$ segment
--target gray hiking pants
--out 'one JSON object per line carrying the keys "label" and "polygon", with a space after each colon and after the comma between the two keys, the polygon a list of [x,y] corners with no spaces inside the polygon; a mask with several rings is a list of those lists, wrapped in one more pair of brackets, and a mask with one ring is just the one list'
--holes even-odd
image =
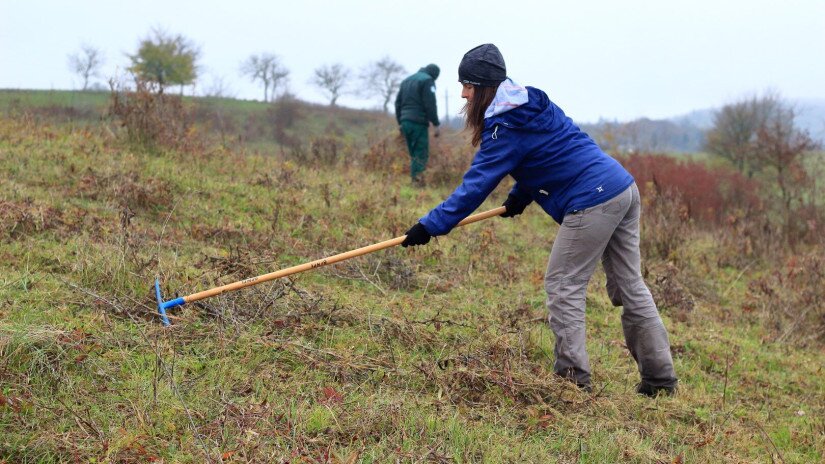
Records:
{"label": "gray hiking pants", "polygon": [[607,292],[614,306],[624,306],[621,318],[626,345],[637,363],[643,383],[656,387],[675,387],[677,383],[670,351],[668,336],[650,292],[643,280],[640,269],[639,224],[641,205],[638,188],[635,183],[622,193],[602,204],[566,215],[553,245],[545,278],[550,326],[556,337],[554,369],[556,373],[569,379],[581,386],[591,386],[591,372],[585,344],[585,296],[588,283],[600,258],[607,278]]}

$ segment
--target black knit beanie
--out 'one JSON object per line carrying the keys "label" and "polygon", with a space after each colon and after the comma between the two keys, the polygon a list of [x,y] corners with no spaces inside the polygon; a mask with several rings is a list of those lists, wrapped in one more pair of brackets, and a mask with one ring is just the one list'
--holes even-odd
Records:
{"label": "black knit beanie", "polygon": [[497,86],[506,79],[506,68],[504,60],[498,48],[492,44],[483,44],[472,49],[464,55],[458,69],[459,82],[478,86],[493,87]]}

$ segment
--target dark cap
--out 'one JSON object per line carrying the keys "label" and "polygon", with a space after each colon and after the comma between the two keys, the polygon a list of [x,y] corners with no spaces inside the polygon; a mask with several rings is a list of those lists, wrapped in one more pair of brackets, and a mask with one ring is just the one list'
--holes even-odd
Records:
{"label": "dark cap", "polygon": [[473,85],[489,87],[497,86],[506,79],[506,68],[504,60],[498,48],[492,44],[483,44],[472,49],[465,54],[459,66],[458,74],[459,76],[459,82]]}

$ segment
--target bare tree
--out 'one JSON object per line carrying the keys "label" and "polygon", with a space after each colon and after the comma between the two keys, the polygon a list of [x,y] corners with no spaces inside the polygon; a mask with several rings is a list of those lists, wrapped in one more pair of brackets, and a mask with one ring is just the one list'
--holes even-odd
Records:
{"label": "bare tree", "polygon": [[100,68],[104,61],[103,53],[97,48],[87,44],[82,44],[80,53],[76,53],[68,55],[68,64],[70,69],[81,77],[83,81],[82,91],[88,90],[89,81],[91,77],[96,77],[100,76]]}
{"label": "bare tree", "polygon": [[762,180],[767,194],[763,197],[774,210],[774,215],[781,223],[783,234],[791,247],[802,234],[804,218],[799,213],[809,205],[815,205],[816,200],[811,201],[811,192],[815,190],[815,179],[806,164],[807,155],[821,146],[805,131],[796,125],[797,110],[774,92],[769,92],[765,96],[748,98],[725,106],[715,114],[714,126],[708,134],[707,149],[718,156],[728,159],[743,173]]}
{"label": "bare tree", "polygon": [[381,59],[366,66],[362,72],[361,78],[364,82],[364,88],[363,92],[366,97],[377,96],[381,98],[384,112],[388,112],[389,105],[398,89],[403,78],[406,72],[403,67],[388,56],[386,56]]}
{"label": "bare tree", "polygon": [[[264,87],[264,101],[266,102],[273,98],[276,88],[285,82],[290,72],[281,64],[279,59],[276,55],[268,53],[263,53],[259,55],[252,55],[245,61],[241,64],[241,74],[249,77],[253,82],[260,81]],[[269,91],[270,87],[272,90],[271,94]]]}
{"label": "bare tree", "polygon": [[741,172],[750,178],[761,169],[760,160],[754,156],[754,146],[759,128],[765,124],[782,106],[779,96],[774,92],[768,92],[765,96],[746,99],[726,105],[714,114],[714,125],[707,135],[706,147],[708,151],[728,160]]}
{"label": "bare tree", "polygon": [[338,99],[345,91],[346,83],[350,75],[350,71],[340,63],[330,65],[324,65],[314,70],[314,77],[310,81],[321,89],[330,100],[330,105],[335,106]]}
{"label": "bare tree", "polygon": [[779,190],[784,231],[791,244],[796,236],[794,232],[797,211],[803,204],[812,179],[807,171],[803,157],[807,154],[819,148],[820,144],[813,140],[807,131],[798,129],[795,122],[797,114],[796,109],[789,105],[780,103],[756,130],[756,140],[754,146],[754,154],[764,170],[766,177],[770,178]]}

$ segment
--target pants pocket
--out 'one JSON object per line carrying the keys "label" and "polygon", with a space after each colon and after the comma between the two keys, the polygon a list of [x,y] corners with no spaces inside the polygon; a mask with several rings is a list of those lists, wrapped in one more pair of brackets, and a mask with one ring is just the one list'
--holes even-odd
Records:
{"label": "pants pocket", "polygon": [[601,211],[606,214],[620,214],[627,210],[633,197],[632,188],[628,187],[626,190],[601,205]]}

